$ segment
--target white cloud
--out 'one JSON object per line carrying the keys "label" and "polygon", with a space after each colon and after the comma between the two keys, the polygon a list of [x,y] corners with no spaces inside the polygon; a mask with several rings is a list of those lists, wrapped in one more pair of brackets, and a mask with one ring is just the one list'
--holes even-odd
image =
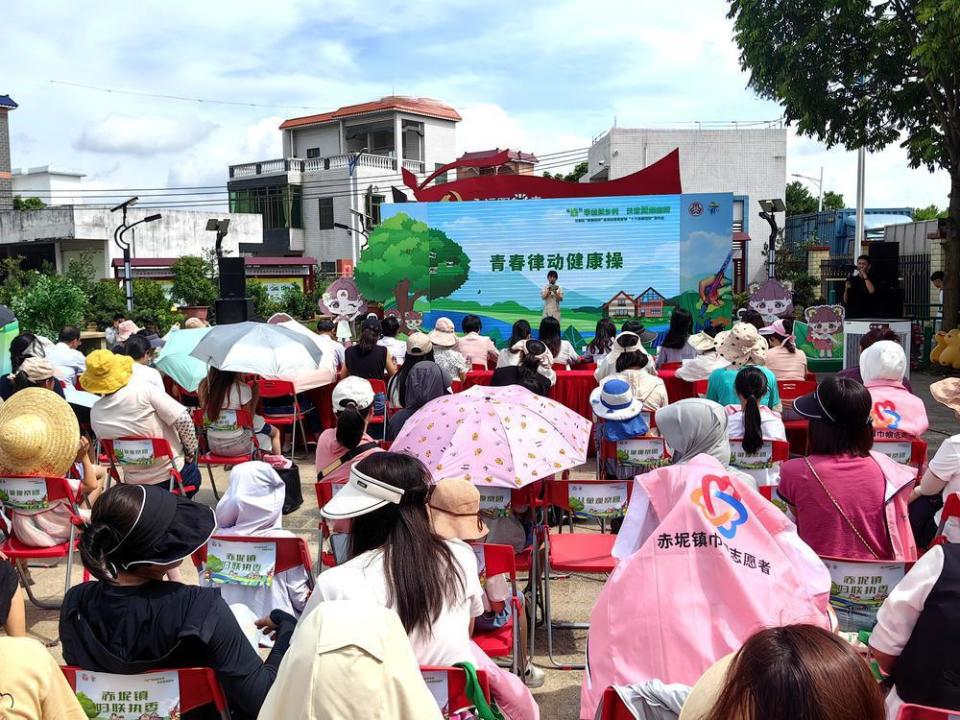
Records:
{"label": "white cloud", "polygon": [[102,120],[84,129],[74,144],[76,150],[97,153],[126,154],[146,157],[189,149],[210,135],[218,126],[214,123],[193,118],[183,119],[153,116],[130,116],[118,114],[110,114]]}

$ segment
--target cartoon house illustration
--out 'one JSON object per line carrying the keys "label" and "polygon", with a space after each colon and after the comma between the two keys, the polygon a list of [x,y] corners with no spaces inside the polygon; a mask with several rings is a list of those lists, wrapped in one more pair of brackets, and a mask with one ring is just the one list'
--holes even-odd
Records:
{"label": "cartoon house illustration", "polygon": [[637,297],[635,302],[636,308],[636,316],[642,318],[646,317],[657,318],[663,317],[666,298],[657,291],[651,286],[646,289]]}
{"label": "cartoon house illustration", "polygon": [[635,317],[636,309],[636,301],[632,296],[621,290],[607,302],[603,306],[603,310],[606,317],[613,319]]}

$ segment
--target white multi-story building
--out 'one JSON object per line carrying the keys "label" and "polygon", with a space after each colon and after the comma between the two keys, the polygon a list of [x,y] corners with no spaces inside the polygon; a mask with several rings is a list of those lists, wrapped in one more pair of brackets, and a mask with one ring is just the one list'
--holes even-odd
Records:
{"label": "white multi-story building", "polygon": [[[613,180],[633,173],[652,164],[675,149],[679,149],[682,187],[684,193],[713,192],[730,192],[734,194],[734,232],[750,233],[752,240],[746,243],[747,252],[745,274],[748,282],[767,276],[762,251],[770,231],[766,222],[758,218],[760,200],[785,197],[787,133],[785,128],[661,129],[619,128],[615,126],[595,140],[588,152],[588,172],[583,181]],[[777,220],[783,225],[782,215]]]}
{"label": "white multi-story building", "polygon": [[58,169],[48,165],[23,169],[19,168],[12,169],[12,191],[14,196],[21,196],[22,198],[37,197],[49,206],[56,205],[76,205],[83,204],[82,192],[75,192],[80,189],[85,174]]}
{"label": "white multi-story building", "polygon": [[326,113],[290,119],[281,124],[283,158],[230,166],[228,186],[231,212],[260,212],[263,216],[264,239],[261,245],[242,247],[240,251],[266,255],[306,255],[318,258],[321,270],[334,271],[338,264],[355,263],[364,242],[364,234],[379,221],[381,204],[392,201],[391,187],[403,188],[401,169],[413,172],[420,180],[442,165],[456,159],[456,124],[462,118],[453,108],[432,99],[389,96],[376,101],[344,107]]}

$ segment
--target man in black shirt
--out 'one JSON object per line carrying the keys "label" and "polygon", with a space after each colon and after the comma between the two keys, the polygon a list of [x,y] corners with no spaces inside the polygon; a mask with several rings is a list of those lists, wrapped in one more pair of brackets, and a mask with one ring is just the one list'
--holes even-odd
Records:
{"label": "man in black shirt", "polygon": [[843,298],[843,304],[846,309],[846,319],[869,317],[876,314],[874,309],[876,288],[869,276],[871,266],[868,255],[861,255],[857,260],[857,270],[846,280]]}

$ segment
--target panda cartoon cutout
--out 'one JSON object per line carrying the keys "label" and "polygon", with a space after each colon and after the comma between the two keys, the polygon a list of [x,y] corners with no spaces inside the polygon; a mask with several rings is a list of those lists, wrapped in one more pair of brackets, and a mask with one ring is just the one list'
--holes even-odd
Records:
{"label": "panda cartoon cutout", "polygon": [[788,281],[781,282],[771,278],[760,284],[750,285],[751,294],[748,301],[748,307],[761,315],[766,325],[770,325],[779,318],[793,317],[794,308],[793,303],[792,283]]}
{"label": "panda cartoon cutout", "polygon": [[319,303],[322,312],[334,316],[337,323],[336,331],[337,341],[344,342],[352,338],[351,322],[363,314],[367,312],[367,302],[361,295],[353,279],[349,278],[338,278],[325,290]]}

